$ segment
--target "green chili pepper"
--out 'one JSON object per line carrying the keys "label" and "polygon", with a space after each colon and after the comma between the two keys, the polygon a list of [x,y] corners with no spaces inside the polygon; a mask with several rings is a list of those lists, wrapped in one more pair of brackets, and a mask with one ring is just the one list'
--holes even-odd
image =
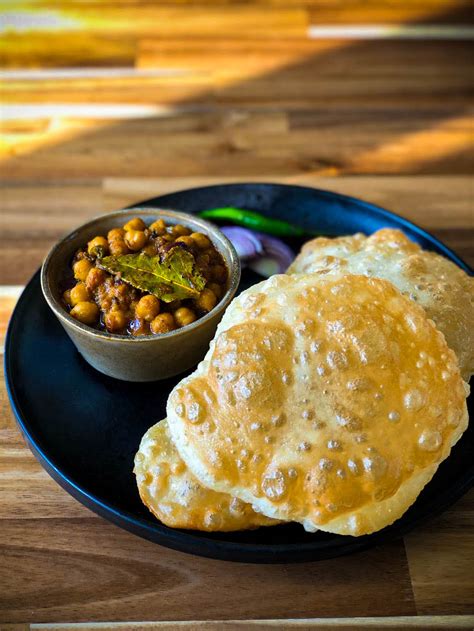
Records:
{"label": "green chili pepper", "polygon": [[199,212],[200,216],[206,219],[215,220],[226,220],[238,225],[254,230],[281,237],[292,237],[303,236],[307,233],[301,228],[282,220],[267,217],[256,212],[232,207],[224,207],[206,210]]}

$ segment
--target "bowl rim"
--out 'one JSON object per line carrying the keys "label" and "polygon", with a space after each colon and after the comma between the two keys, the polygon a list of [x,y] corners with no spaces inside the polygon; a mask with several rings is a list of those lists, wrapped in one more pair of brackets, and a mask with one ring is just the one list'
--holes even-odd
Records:
{"label": "bowl rim", "polygon": [[[241,275],[241,264],[237,253],[232,243],[216,225],[192,214],[164,208],[159,208],[143,205],[113,211],[95,216],[60,238],[51,248],[42,263],[40,280],[43,295],[48,305],[59,320],[65,325],[74,328],[80,332],[100,340],[134,344],[156,342],[160,340],[167,340],[188,334],[214,318],[216,314],[222,312],[232,300],[237,290]],[[164,218],[168,217],[174,219],[186,226],[191,223],[193,227],[199,226],[208,235],[217,237],[229,255],[231,264],[228,271],[229,283],[227,290],[217,305],[206,314],[192,323],[178,329],[157,335],[147,335],[131,336],[106,332],[97,330],[76,320],[66,311],[51,290],[49,273],[51,263],[62,245],[82,231],[106,219],[130,215],[140,216],[144,214]]]}

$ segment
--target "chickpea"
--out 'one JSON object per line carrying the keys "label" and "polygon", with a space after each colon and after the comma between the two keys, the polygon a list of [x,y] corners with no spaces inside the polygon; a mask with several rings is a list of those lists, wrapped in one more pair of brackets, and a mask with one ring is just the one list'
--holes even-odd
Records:
{"label": "chickpea", "polygon": [[144,254],[148,255],[149,256],[155,256],[157,253],[154,245],[149,245],[142,249]]}
{"label": "chickpea", "polygon": [[174,237],[170,234],[169,233],[165,233],[157,239],[158,242],[164,244],[174,241]]}
{"label": "chickpea", "polygon": [[90,301],[90,295],[88,290],[86,286],[83,282],[78,282],[70,291],[70,305],[74,306],[80,302],[85,302]]}
{"label": "chickpea", "polygon": [[67,305],[71,306],[71,290],[69,289],[63,293],[63,300]]}
{"label": "chickpea", "polygon": [[178,243],[182,243],[186,246],[191,248],[195,246],[195,243],[193,239],[189,236],[181,236],[177,238],[175,242]]}
{"label": "chickpea", "polygon": [[207,312],[211,311],[217,303],[217,298],[213,291],[209,288],[205,288],[201,293],[199,297],[195,301],[196,307],[200,310]]}
{"label": "chickpea", "polygon": [[125,314],[122,310],[118,309],[114,309],[107,312],[104,319],[107,330],[112,333],[118,332],[123,330],[127,325],[127,319]]}
{"label": "chickpea", "polygon": [[146,225],[142,219],[138,217],[135,217],[128,221],[123,227],[125,231],[126,232],[134,230],[143,231],[146,227]]}
{"label": "chickpea", "polygon": [[99,315],[99,309],[94,302],[86,301],[81,301],[76,304],[69,314],[81,322],[88,325],[92,325],[96,323],[98,319]]}
{"label": "chickpea", "polygon": [[109,249],[111,254],[115,256],[126,254],[130,251],[129,250],[124,240],[125,232],[122,228],[116,228],[109,231],[107,236],[109,244]]}
{"label": "chickpea", "polygon": [[112,241],[117,240],[123,240],[125,234],[125,230],[122,228],[116,228],[110,230],[107,235],[108,242]]}
{"label": "chickpea", "polygon": [[160,303],[159,299],[154,296],[150,294],[142,297],[139,301],[136,308],[136,315],[141,318],[148,322],[150,322],[157,316],[160,311]]}
{"label": "chickpea", "polygon": [[174,319],[172,313],[162,313],[157,315],[151,323],[150,326],[152,333],[156,334],[160,334],[170,332],[176,328]]}
{"label": "chickpea", "polygon": [[190,309],[186,307],[181,307],[174,312],[174,318],[178,327],[183,327],[195,321],[197,318],[196,314]]}
{"label": "chickpea", "polygon": [[110,253],[115,256],[119,256],[124,254],[128,254],[130,250],[129,249],[126,244],[125,241],[121,240],[121,241],[117,240],[109,243]]}
{"label": "chickpea", "polygon": [[217,299],[221,298],[224,292],[224,288],[223,286],[216,283],[209,283],[207,287],[216,295]]}
{"label": "chickpea", "polygon": [[218,282],[218,283],[222,283],[226,280],[227,276],[227,271],[225,267],[226,266],[220,265],[219,264],[211,267],[211,274],[212,280]]}
{"label": "chickpea", "polygon": [[131,250],[136,251],[140,250],[145,244],[148,239],[143,231],[131,229],[131,230],[127,231],[125,235],[125,243]]}
{"label": "chickpea", "polygon": [[192,231],[188,228],[180,224],[177,224],[172,227],[171,232],[173,235],[177,237],[190,235]]}
{"label": "chickpea", "polygon": [[202,233],[196,232],[191,234],[191,236],[195,242],[196,246],[200,249],[204,250],[209,248],[212,244],[209,238],[205,235]]}
{"label": "chickpea", "polygon": [[153,232],[158,235],[163,235],[166,231],[166,225],[163,219],[158,219],[149,226],[149,230]]}
{"label": "chickpea", "polygon": [[104,282],[106,278],[106,274],[104,270],[96,267],[93,267],[89,272],[86,279],[86,286],[89,291],[92,292]]}
{"label": "chickpea", "polygon": [[88,242],[87,251],[90,256],[99,257],[104,256],[109,250],[109,244],[106,238],[101,236],[98,236]]}
{"label": "chickpea", "polygon": [[85,281],[89,272],[93,265],[89,260],[85,259],[80,259],[82,260],[77,261],[73,266],[74,277],[78,280]]}

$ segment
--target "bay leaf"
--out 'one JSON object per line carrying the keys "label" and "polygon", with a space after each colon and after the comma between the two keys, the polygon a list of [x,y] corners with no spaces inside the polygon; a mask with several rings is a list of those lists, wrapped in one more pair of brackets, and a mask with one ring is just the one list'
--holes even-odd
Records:
{"label": "bay leaf", "polygon": [[198,269],[193,255],[188,251],[180,247],[174,247],[161,261],[159,256],[150,256],[143,253],[104,257],[96,264],[101,268],[115,275],[119,274],[121,279],[136,288],[154,295],[165,302],[170,302],[178,299],[197,298],[205,286],[205,280]]}

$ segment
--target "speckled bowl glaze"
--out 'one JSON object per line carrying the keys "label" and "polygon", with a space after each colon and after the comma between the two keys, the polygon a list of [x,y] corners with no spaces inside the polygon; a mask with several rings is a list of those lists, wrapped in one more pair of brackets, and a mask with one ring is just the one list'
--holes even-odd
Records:
{"label": "speckled bowl glaze", "polygon": [[[196,365],[203,357],[227,306],[236,292],[240,278],[240,261],[233,246],[220,230],[208,222],[194,216],[169,210],[141,207],[113,212],[100,216],[81,226],[56,244],[45,259],[41,272],[41,287],[46,301],[85,360],[97,370],[109,376],[126,381],[141,382],[164,379],[178,374]],[[229,272],[228,288],[224,296],[212,311],[189,325],[166,334],[131,337],[99,331],[79,322],[69,315],[61,303],[61,284],[75,251],[98,234],[106,234],[111,228],[122,227],[129,219],[140,216],[147,224],[156,218],[161,218],[169,225],[182,224],[197,232],[205,233],[223,257]]]}

